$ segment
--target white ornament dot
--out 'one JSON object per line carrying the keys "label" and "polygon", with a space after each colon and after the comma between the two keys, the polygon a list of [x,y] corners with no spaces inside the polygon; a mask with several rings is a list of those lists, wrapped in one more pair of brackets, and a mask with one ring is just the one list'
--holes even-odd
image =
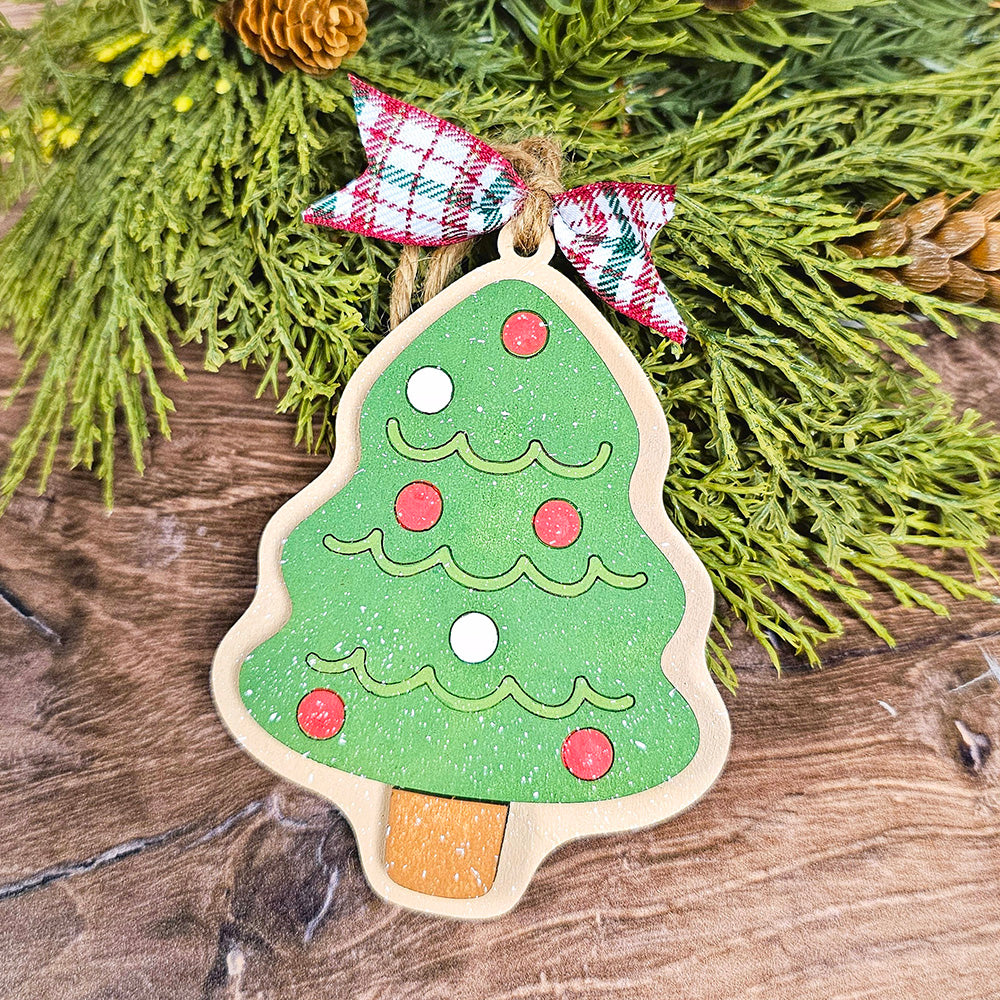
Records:
{"label": "white ornament dot", "polygon": [[413,371],[406,384],[406,394],[410,405],[419,412],[432,414],[442,411],[450,402],[453,395],[453,383],[448,374],[442,369],[432,366],[426,366]]}
{"label": "white ornament dot", "polygon": [[454,621],[450,630],[449,641],[453,652],[461,660],[470,664],[484,662],[496,651],[499,639],[498,629],[494,621],[487,615],[476,612],[471,612],[462,615]]}

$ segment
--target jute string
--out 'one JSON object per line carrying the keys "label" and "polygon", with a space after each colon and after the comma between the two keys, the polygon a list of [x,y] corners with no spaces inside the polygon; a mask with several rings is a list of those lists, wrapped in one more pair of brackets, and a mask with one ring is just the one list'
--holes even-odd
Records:
{"label": "jute string", "polygon": [[[550,224],[554,196],[565,190],[560,180],[562,163],[561,150],[554,140],[544,137],[530,137],[516,144],[496,146],[497,151],[509,161],[527,186],[528,194],[521,211],[511,221],[514,247],[526,256],[536,250]],[[402,249],[390,296],[390,329],[394,328],[410,314],[420,263],[420,247],[406,244]],[[423,303],[428,302],[446,286],[454,270],[469,253],[476,240],[472,238],[458,243],[437,248],[429,254],[423,289]]]}

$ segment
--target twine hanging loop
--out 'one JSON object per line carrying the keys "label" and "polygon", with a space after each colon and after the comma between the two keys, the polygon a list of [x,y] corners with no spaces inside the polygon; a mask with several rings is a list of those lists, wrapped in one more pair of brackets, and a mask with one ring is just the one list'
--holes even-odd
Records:
{"label": "twine hanging loop", "polygon": [[[520,253],[527,255],[535,252],[551,223],[554,197],[565,190],[561,182],[562,156],[560,146],[552,138],[535,136],[510,145],[497,145],[496,150],[510,162],[527,187],[527,193],[519,212],[511,221],[514,245]],[[390,296],[390,330],[394,328],[411,313],[413,293],[417,282],[420,255],[418,246],[403,245]],[[471,252],[475,237],[461,242],[437,248],[430,254],[424,281],[423,302],[427,302],[445,287],[455,269]]]}

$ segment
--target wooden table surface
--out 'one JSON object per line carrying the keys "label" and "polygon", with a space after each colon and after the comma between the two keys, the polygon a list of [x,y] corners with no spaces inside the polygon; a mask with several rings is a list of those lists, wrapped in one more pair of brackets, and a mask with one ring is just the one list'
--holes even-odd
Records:
{"label": "wooden table surface", "polygon": [[[544,862],[520,906],[492,923],[459,923],[410,913],[379,901],[363,882],[351,833],[334,808],[265,772],[235,746],[214,714],[207,684],[214,647],[250,601],[255,583],[257,538],[271,513],[319,472],[325,462],[293,448],[291,419],[275,416],[271,399],[254,400],[255,376],[238,370],[206,374],[194,349],[183,351],[191,381],[166,380],[177,407],[172,441],[152,441],[145,478],[135,475],[122,448],[115,510],[106,514],[95,482],[84,472],[57,471],[44,498],[23,491],[0,522],[0,993],[2,1000],[150,1000],[182,998],[389,998],[544,998],[768,1000],[980,1000],[1000,997],[1000,747],[978,771],[963,759],[960,726],[1000,744],[1000,684],[990,679],[953,691],[985,670],[983,651],[1000,654],[1000,606],[948,600],[949,620],[902,608],[887,613],[899,644],[891,651],[858,624],[827,650],[827,670],[809,673],[789,659],[780,679],[752,641],[737,643],[740,693],[726,696],[735,733],[729,765],[712,792],[688,813],[655,829],[567,844]],[[1000,419],[1000,331],[991,329],[952,343],[936,335],[925,353],[960,402]],[[0,416],[0,460],[27,410],[22,399]],[[0,336],[0,393],[12,384],[19,366],[8,336]]]}
{"label": "wooden table surface", "polygon": [[[293,447],[291,420],[275,416],[270,399],[256,400],[251,372],[201,373],[197,351],[186,350],[190,382],[170,384],[177,407],[173,441],[154,440],[145,478],[131,472],[123,449],[115,510],[108,514],[88,473],[57,471],[44,498],[22,492],[0,524],[0,909],[0,997],[11,1000],[98,998],[561,998],[696,998],[957,1000],[1000,996],[1000,751],[978,773],[962,762],[957,722],[1000,743],[1000,687],[989,678],[955,693],[951,689],[985,670],[982,650],[1000,652],[1000,606],[953,601],[948,621],[912,609],[889,612],[900,645],[890,651],[858,625],[828,650],[827,670],[812,673],[790,663],[780,679],[750,641],[736,648],[742,687],[728,702],[735,733],[730,763],[713,791],[687,814],[657,828],[566,845],[543,864],[519,908],[494,922],[462,924],[405,912],[372,896],[361,875],[351,834],[335,809],[264,771],[235,746],[214,714],[207,684],[213,648],[252,598],[257,538],[269,516],[324,465]],[[999,332],[984,332],[953,345],[938,337],[927,352],[960,400],[1000,414]],[[18,364],[8,338],[0,341],[0,389],[12,383]],[[0,416],[0,434],[6,443],[26,412],[24,400]]]}

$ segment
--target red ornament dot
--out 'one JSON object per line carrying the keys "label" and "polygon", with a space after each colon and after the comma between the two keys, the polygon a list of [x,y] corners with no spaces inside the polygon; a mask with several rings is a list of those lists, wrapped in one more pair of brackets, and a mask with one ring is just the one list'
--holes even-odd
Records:
{"label": "red ornament dot", "polygon": [[611,768],[614,758],[613,746],[607,736],[599,730],[591,728],[577,729],[567,736],[562,745],[561,756],[564,766],[578,779],[590,781],[595,780],[606,774]]}
{"label": "red ornament dot", "polygon": [[534,312],[522,311],[513,314],[505,321],[502,331],[502,340],[505,347],[510,353],[520,357],[530,357],[540,352],[547,342],[548,328],[543,318]]}
{"label": "red ornament dot", "polygon": [[404,529],[417,532],[428,530],[436,524],[440,518],[443,504],[440,491],[431,483],[424,481],[416,481],[405,486],[396,497],[395,506],[395,515],[398,522]]}
{"label": "red ornament dot", "polygon": [[303,697],[298,706],[297,719],[299,726],[305,734],[311,738],[319,740],[331,738],[339,732],[343,725],[345,717],[345,704],[337,693],[328,689],[315,689]]}
{"label": "red ornament dot", "polygon": [[564,548],[576,541],[580,534],[582,525],[581,516],[575,507],[565,500],[553,499],[542,504],[535,513],[533,520],[533,527],[538,538],[546,545],[556,548]]}

